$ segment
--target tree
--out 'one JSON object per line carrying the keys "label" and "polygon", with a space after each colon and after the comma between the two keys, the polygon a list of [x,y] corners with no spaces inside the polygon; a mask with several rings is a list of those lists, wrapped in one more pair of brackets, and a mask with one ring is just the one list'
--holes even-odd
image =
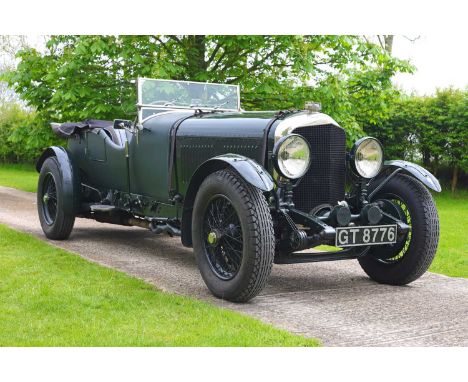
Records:
{"label": "tree", "polygon": [[377,37],[381,47],[391,54],[393,49],[393,45],[394,35],[377,35]]}
{"label": "tree", "polygon": [[422,97],[414,96],[403,96],[392,105],[387,119],[383,123],[364,125],[365,131],[381,140],[385,148],[387,158],[402,158],[422,162],[423,166],[429,169],[437,176],[440,167],[449,167],[451,174],[450,180],[452,192],[456,189],[460,171],[468,172],[468,158],[466,145],[468,141],[468,90],[463,91],[449,88],[444,90],[438,90],[435,95]]}
{"label": "tree", "polygon": [[0,143],[0,162],[32,162],[38,157],[45,147],[61,142],[52,132],[50,128],[44,128],[44,123],[39,119],[34,111],[28,110],[16,103],[8,103],[0,104]]}
{"label": "tree", "polygon": [[135,115],[135,85],[133,81],[137,76],[186,80],[235,83],[241,86],[243,107],[250,110],[265,109],[302,108],[305,100],[322,101],[325,110],[342,123],[352,137],[362,134],[360,126],[362,118],[379,119],[392,94],[390,79],[395,72],[410,70],[408,64],[393,57],[383,48],[358,36],[201,36],[180,35],[176,36],[53,36],[48,40],[45,52],[41,53],[34,49],[24,49],[18,55],[20,62],[17,68],[3,77],[39,114],[45,120],[80,120],[92,117],[105,119]]}
{"label": "tree", "polygon": [[[14,69],[15,65],[15,56],[17,51],[28,47],[26,36],[0,35],[0,74],[6,71]],[[7,83],[3,81],[0,81],[0,104],[14,102],[18,102],[18,97],[12,89],[8,87]]]}
{"label": "tree", "polygon": [[467,151],[468,133],[468,90],[463,91],[450,88],[437,91],[435,96],[431,100],[431,109],[434,135],[431,137],[432,143],[431,147],[438,152],[441,158],[449,164],[452,170],[451,187],[453,193],[456,189],[460,170],[468,171],[468,155]]}

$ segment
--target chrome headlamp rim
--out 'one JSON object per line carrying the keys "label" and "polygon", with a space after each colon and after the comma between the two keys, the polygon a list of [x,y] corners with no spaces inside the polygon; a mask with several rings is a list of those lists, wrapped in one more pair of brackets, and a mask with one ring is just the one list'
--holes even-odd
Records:
{"label": "chrome headlamp rim", "polygon": [[[275,169],[279,175],[283,177],[291,180],[295,180],[300,178],[304,176],[310,168],[311,162],[311,151],[310,146],[307,140],[302,136],[298,134],[289,134],[284,136],[277,141],[274,146],[272,155],[272,159]],[[307,165],[303,171],[297,175],[293,177],[284,173],[281,168],[279,164],[279,154],[282,147],[285,143],[287,141],[292,138],[298,138],[302,140],[305,144],[308,150],[309,155],[308,156],[308,161]]]}
{"label": "chrome headlamp rim", "polygon": [[[367,136],[362,138],[355,142],[350,152],[350,164],[352,169],[355,174],[363,178],[367,179],[371,179],[378,175],[382,169],[384,161],[384,151],[383,146],[378,139],[374,137]],[[380,164],[376,172],[372,176],[368,176],[368,174],[364,175],[360,172],[356,165],[356,154],[358,150],[365,142],[370,140],[374,141],[379,145],[381,153]]]}

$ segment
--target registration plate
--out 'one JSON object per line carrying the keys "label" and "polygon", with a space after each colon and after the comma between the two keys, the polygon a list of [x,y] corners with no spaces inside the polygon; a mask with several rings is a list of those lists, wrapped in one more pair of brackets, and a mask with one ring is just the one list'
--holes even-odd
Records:
{"label": "registration plate", "polygon": [[378,226],[369,226],[347,227],[336,227],[336,233],[335,246],[340,247],[345,247],[390,244],[395,243],[397,235],[397,225],[382,225]]}

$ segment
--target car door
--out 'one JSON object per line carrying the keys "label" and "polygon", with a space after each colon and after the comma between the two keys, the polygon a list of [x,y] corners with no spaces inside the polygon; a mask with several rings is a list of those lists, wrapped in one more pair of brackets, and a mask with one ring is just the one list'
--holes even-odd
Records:
{"label": "car door", "polygon": [[154,116],[143,123],[143,127],[137,132],[133,136],[130,147],[130,181],[132,193],[147,196],[159,202],[168,203],[170,198],[171,183],[175,184],[175,166],[171,166],[171,157],[173,154],[171,145],[174,133],[177,125],[182,119],[193,115],[193,111],[173,111]]}
{"label": "car door", "polygon": [[96,129],[92,131],[86,131],[84,139],[80,138],[69,141],[69,149],[74,153],[73,157],[78,159],[78,165],[82,170],[84,178],[82,181],[94,187],[101,189],[109,189],[129,192],[126,150],[127,132],[123,129],[118,129],[114,130],[112,135],[103,129]]}

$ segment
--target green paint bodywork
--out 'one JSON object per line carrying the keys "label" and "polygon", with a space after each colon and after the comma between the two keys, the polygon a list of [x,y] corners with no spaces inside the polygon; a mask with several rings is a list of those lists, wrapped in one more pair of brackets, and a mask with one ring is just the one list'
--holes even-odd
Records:
{"label": "green paint bodywork", "polygon": [[[120,131],[127,141],[117,146],[103,130],[87,131],[68,139],[68,152],[79,170],[81,182],[100,191],[102,197],[110,193],[118,196],[117,206],[139,216],[177,219],[181,217],[184,203],[194,174],[200,166],[216,156],[232,154],[248,158],[261,165],[265,162],[265,153],[264,144],[269,142],[266,136],[266,131],[274,117],[274,112],[210,113],[203,113],[196,115],[190,109],[165,113],[148,119],[135,131]],[[225,167],[229,165],[229,161],[225,161]]]}
{"label": "green paint bodywork", "polygon": [[[105,125],[86,126],[68,138],[68,148],[48,148],[38,163],[38,171],[47,156],[56,155],[67,174],[69,183],[73,182],[76,192],[73,196],[76,215],[114,224],[137,225],[180,235],[183,246],[192,246],[192,212],[198,190],[204,179],[213,172],[227,168],[237,172],[246,182],[266,193],[276,223],[289,227],[296,223],[308,227],[315,236],[323,232],[329,236],[319,239],[329,244],[335,231],[313,215],[305,202],[301,209],[293,196],[298,196],[298,202],[316,195],[333,205],[345,199],[345,173],[346,169],[345,134],[333,119],[323,114],[303,111],[283,112],[199,112],[181,109],[161,112],[147,118],[137,125],[122,126],[117,119],[114,128]],[[275,141],[280,137],[292,133],[297,129],[315,144],[315,152],[311,152],[311,161],[316,165],[313,174],[294,184],[286,182],[273,181],[275,174],[272,157]],[[406,162],[393,161],[385,163],[389,167],[398,167],[417,178],[429,187],[438,188],[437,180],[425,170]],[[308,244],[301,235],[294,240],[301,248]],[[282,208],[289,208],[290,220],[283,220]],[[295,249],[289,241],[292,236],[285,236],[282,243]],[[355,195],[359,195],[360,185],[357,181]],[[352,251],[343,256],[356,257]],[[317,140],[317,134],[323,134],[323,139]],[[328,163],[337,164],[327,168]]]}

